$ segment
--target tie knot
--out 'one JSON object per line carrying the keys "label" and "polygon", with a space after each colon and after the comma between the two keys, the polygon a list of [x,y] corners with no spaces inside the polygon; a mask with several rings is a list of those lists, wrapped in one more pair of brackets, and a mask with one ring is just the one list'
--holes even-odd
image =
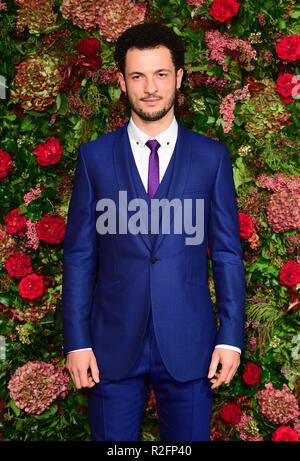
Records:
{"label": "tie knot", "polygon": [[158,148],[160,147],[160,143],[155,139],[150,140],[150,138],[146,143],[147,146],[151,149],[151,153],[153,152],[157,152]]}

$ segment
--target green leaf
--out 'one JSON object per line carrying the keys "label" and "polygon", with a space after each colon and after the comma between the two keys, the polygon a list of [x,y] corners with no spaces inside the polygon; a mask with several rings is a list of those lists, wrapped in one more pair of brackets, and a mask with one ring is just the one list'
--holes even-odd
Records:
{"label": "green leaf", "polygon": [[117,88],[113,86],[109,86],[108,92],[110,97],[112,101],[118,101],[120,97],[121,93],[121,89]]}
{"label": "green leaf", "polygon": [[209,125],[215,123],[215,119],[216,121],[215,117],[209,116],[207,120],[207,124]]}
{"label": "green leaf", "polygon": [[298,19],[300,16],[300,7],[298,6],[296,6],[292,8],[290,12],[290,17],[294,19]]}
{"label": "green leaf", "polygon": [[13,303],[13,296],[11,294],[7,293],[0,293],[0,303],[7,307],[10,307]]}
{"label": "green leaf", "polygon": [[69,108],[68,102],[66,94],[62,94],[61,97],[61,105],[58,113],[61,115],[66,115],[67,112]]}
{"label": "green leaf", "polygon": [[7,405],[7,407],[10,407],[13,411],[17,417],[19,416],[21,412],[20,408],[18,408],[13,400],[10,400]]}
{"label": "green leaf", "polygon": [[30,131],[35,128],[35,124],[31,121],[30,117],[25,117],[27,118],[24,118],[21,124],[20,130],[21,132]]}
{"label": "green leaf", "polygon": [[283,19],[279,19],[278,21],[278,25],[280,29],[286,29],[286,23]]}
{"label": "green leaf", "polygon": [[58,94],[57,93],[56,102],[57,111],[59,111],[59,110],[61,106],[61,96],[62,95]]}

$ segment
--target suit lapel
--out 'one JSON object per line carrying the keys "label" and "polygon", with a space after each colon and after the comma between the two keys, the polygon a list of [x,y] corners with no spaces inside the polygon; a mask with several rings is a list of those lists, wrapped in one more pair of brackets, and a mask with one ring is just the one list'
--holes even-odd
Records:
{"label": "suit lapel", "polygon": [[[128,121],[123,127],[115,132],[115,140],[113,150],[113,158],[119,190],[127,191],[127,201],[126,208],[129,201],[138,197],[146,201],[149,211],[151,205],[149,197],[145,189],[138,171],[131,148],[127,130]],[[177,139],[174,150],[166,171],[153,198],[158,199],[166,198],[169,202],[174,198],[181,198],[189,172],[191,157],[191,152],[188,140],[188,131],[178,122],[178,132]],[[139,234],[150,251],[156,251],[162,242],[164,234],[158,234],[153,236],[143,233]],[[162,216],[164,208],[163,206],[159,222],[161,227]],[[171,214],[173,222],[174,213]],[[148,222],[144,223],[148,228]],[[150,219],[149,221],[149,231],[150,229]]]}

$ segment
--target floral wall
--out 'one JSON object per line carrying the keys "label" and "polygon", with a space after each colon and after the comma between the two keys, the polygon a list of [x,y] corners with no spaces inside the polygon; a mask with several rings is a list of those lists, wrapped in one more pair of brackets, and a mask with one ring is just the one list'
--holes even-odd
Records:
{"label": "floral wall", "polygon": [[[0,9],[0,276],[0,436],[2,440],[37,441],[90,441],[87,407],[87,390],[76,390],[66,370],[62,346],[61,295],[63,242],[69,201],[79,145],[92,140],[124,125],[130,115],[128,104],[118,85],[113,53],[116,39],[129,26],[147,21],[156,21],[172,27],[186,45],[185,76],[176,100],[176,117],[184,126],[227,144],[231,153],[247,284],[245,347],[240,368],[230,385],[215,390],[211,435],[212,441],[298,441],[300,433],[298,402],[300,391],[300,357],[299,302],[300,270],[299,241],[300,208],[299,141],[296,134],[299,127],[300,59],[299,8],[294,0],[157,0],[142,2],[127,0],[80,1],[76,0],[0,0]],[[150,386],[144,413],[141,440],[160,440],[155,397]],[[208,247],[209,284],[217,320],[217,308]]]}

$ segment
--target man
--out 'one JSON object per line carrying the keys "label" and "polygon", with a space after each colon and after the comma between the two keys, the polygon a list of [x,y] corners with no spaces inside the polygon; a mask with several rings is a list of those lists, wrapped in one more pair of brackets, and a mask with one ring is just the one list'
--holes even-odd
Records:
{"label": "man", "polygon": [[[68,216],[64,245],[62,310],[64,330],[64,351],[67,356],[67,366],[77,388],[89,387],[89,409],[92,440],[139,440],[144,406],[150,382],[155,392],[162,441],[209,440],[213,389],[230,382],[239,366],[243,340],[245,288],[244,269],[230,154],[225,144],[185,128],[174,118],[174,101],[183,77],[184,47],[179,37],[168,27],[153,23],[145,23],[128,29],[117,41],[115,55],[119,68],[119,81],[122,91],[126,92],[131,108],[131,118],[122,128],[80,146]],[[220,325],[217,331],[207,279],[207,243],[210,252]],[[188,240],[195,222],[201,225],[202,238]],[[185,228],[178,232],[183,217],[178,210],[185,213]],[[154,207],[161,200],[165,198],[165,208]],[[136,219],[137,208],[135,199],[143,210]],[[163,228],[164,220],[171,224],[166,233]],[[109,225],[110,231],[105,233],[104,222]]]}

